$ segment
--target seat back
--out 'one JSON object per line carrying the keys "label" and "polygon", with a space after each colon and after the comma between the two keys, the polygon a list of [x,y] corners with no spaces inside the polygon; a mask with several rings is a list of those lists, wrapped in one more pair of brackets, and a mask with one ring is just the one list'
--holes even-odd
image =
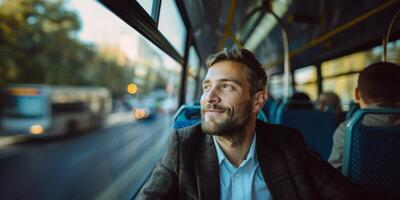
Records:
{"label": "seat back", "polygon": [[[400,109],[363,109],[356,111],[346,126],[345,138],[344,155],[342,171],[344,175],[349,177],[353,181],[365,187],[366,189],[396,197],[400,197],[400,192],[399,188],[400,182],[400,125],[399,121],[400,117]],[[382,122],[383,124],[374,123],[374,125],[369,125],[371,119],[366,118],[372,114],[374,118],[378,116],[389,117],[385,119],[392,119],[393,124]]]}
{"label": "seat back", "polygon": [[177,129],[193,125],[199,123],[201,120],[201,109],[200,105],[182,105],[178,110],[175,115],[173,119],[173,128]]}
{"label": "seat back", "polygon": [[356,111],[360,109],[360,108],[359,104],[352,101],[349,106],[349,109],[347,113],[346,114],[346,119],[349,120]]}
{"label": "seat back", "polygon": [[321,155],[323,159],[327,160],[331,151],[332,145],[332,137],[334,132],[336,128],[336,124],[335,115],[333,112],[322,112],[317,110],[311,109],[291,109],[284,106],[288,105],[283,105],[280,109],[277,118],[277,123],[283,125],[294,128],[300,130],[304,137],[305,142],[315,151]]}
{"label": "seat back", "polygon": [[273,122],[274,120],[276,111],[279,104],[276,100],[271,99],[267,99],[266,103],[265,104],[262,109],[267,118],[268,122]]}

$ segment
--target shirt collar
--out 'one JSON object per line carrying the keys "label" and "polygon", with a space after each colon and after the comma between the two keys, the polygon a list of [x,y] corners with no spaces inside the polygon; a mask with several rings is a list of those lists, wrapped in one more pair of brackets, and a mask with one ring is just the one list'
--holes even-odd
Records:
{"label": "shirt collar", "polygon": [[[221,164],[226,158],[226,157],[219,145],[217,141],[216,142],[215,134],[213,137],[214,144],[216,148],[218,160],[218,164],[221,165]],[[256,135],[254,132],[254,136],[251,144],[245,161],[249,160],[253,158],[255,159],[255,153],[256,139]]]}

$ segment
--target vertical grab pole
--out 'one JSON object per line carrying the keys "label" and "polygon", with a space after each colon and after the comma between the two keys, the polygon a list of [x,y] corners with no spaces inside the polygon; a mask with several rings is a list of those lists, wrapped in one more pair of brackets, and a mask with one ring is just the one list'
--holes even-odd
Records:
{"label": "vertical grab pole", "polygon": [[383,38],[383,47],[382,62],[387,62],[387,43],[388,43],[390,39],[390,35],[393,25],[395,22],[400,13],[400,9],[398,9],[391,21],[390,23],[387,31]]}
{"label": "vertical grab pole", "polygon": [[282,39],[283,39],[284,59],[284,95],[286,99],[288,98],[290,94],[291,84],[291,79],[292,79],[291,75],[290,60],[288,38],[286,29],[281,19],[270,9],[269,11],[274,17],[277,21],[281,29]]}

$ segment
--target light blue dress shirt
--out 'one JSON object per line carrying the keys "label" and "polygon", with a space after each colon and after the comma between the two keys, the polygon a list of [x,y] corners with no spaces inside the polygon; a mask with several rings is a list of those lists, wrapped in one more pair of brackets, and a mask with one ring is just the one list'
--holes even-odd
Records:
{"label": "light blue dress shirt", "polygon": [[259,165],[255,151],[256,141],[256,136],[254,133],[254,137],[247,155],[246,160],[242,161],[239,167],[237,167],[230,163],[224,154],[217,142],[214,135],[213,138],[217,153],[219,165],[220,177],[220,184],[221,192],[220,194],[221,200],[270,200],[271,196],[263,177]]}

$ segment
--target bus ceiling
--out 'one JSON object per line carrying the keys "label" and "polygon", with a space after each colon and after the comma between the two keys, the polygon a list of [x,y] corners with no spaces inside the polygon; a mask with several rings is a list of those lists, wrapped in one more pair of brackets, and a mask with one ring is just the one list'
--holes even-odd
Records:
{"label": "bus ceiling", "polygon": [[[390,0],[386,1],[376,0],[353,1],[335,0],[251,0],[247,1],[235,0],[223,0],[211,1],[195,0],[191,1],[175,0],[182,14],[182,7],[187,12],[182,15],[185,22],[190,26],[192,38],[200,57],[204,61],[208,55],[222,49],[223,47],[238,46],[244,47],[253,51],[264,66],[274,73],[281,73],[283,69],[283,44],[281,29],[278,25],[277,20],[269,13],[274,12],[281,20],[287,31],[292,70],[298,68],[318,63],[381,44],[392,18],[400,7],[400,0]],[[151,22],[152,16],[141,16],[139,22],[133,19],[139,15],[132,12],[136,1],[124,0],[113,1],[109,0],[99,0],[137,30],[139,25],[140,32],[181,64],[183,59],[168,42],[155,31],[151,31],[151,27],[157,29],[157,21]],[[400,22],[396,22],[393,26],[390,41],[400,38]],[[161,0],[154,0],[158,5]]]}
{"label": "bus ceiling", "polygon": [[[275,0],[263,1],[259,0],[245,1],[230,0],[214,1],[201,1],[185,1],[185,8],[190,11],[189,19],[192,25],[194,38],[197,44],[202,58],[224,47],[233,45],[246,47],[254,51],[265,67],[275,67],[274,72],[282,72],[283,64],[283,48],[281,31],[276,20],[269,12],[272,11],[278,15],[287,29],[291,61],[293,69],[310,65],[381,44],[390,22],[395,13],[400,7],[400,0],[394,0],[383,1],[379,0],[350,1],[338,0],[324,0],[320,1],[310,0]],[[400,37],[400,21],[392,27],[391,41]]]}

